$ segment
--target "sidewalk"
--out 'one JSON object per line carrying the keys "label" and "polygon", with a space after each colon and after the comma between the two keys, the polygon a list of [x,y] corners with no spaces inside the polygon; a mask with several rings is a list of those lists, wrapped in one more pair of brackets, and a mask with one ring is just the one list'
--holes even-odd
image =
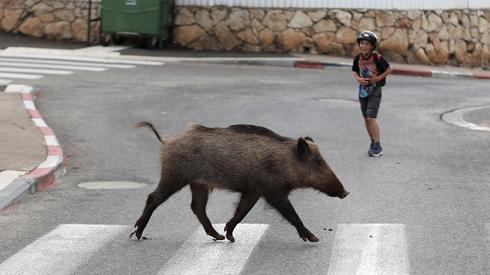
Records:
{"label": "sidewalk", "polygon": [[[310,54],[260,53],[224,52],[219,52],[165,49],[157,51],[149,51],[142,49],[132,49],[121,50],[121,56],[131,59],[136,56],[148,61],[173,62],[200,62],[226,64],[260,65],[269,66],[273,66],[292,67],[310,69],[328,69],[334,67],[345,67],[350,68],[352,65],[352,58]],[[424,77],[451,78],[463,78],[486,79],[490,80],[490,71],[479,69],[475,69],[446,66],[433,66],[405,64],[389,62],[393,69],[393,74],[400,75]]]}
{"label": "sidewalk", "polygon": [[[456,67],[446,66],[435,66],[419,65],[405,64],[390,62],[390,64],[393,69],[392,74],[399,75],[427,77],[452,78],[452,77],[461,78],[490,79],[490,71],[486,71],[481,69],[473,69]],[[310,55],[300,54],[294,55],[305,60],[297,62],[296,67],[308,68],[309,67],[320,69],[336,66],[351,67],[352,65],[352,59],[340,57]]]}
{"label": "sidewalk", "polygon": [[[62,151],[52,130],[48,127],[35,107],[34,100],[36,93],[33,87],[18,85],[8,85],[5,92],[0,86],[0,210],[5,208],[22,198],[26,194],[33,193],[48,187],[64,172]],[[118,58],[151,61],[176,62],[201,62],[227,64],[244,64],[312,69],[328,69],[338,67],[350,68],[352,63],[351,58],[346,58],[316,55],[300,54],[237,53],[233,52],[202,52],[186,50],[167,50],[149,51],[141,49],[124,49],[120,47],[112,47],[104,48],[96,46],[86,49],[82,44],[67,44],[66,48],[61,43],[23,37],[19,39],[0,40],[0,58],[4,52],[16,53],[16,47],[29,47],[45,49],[58,49],[49,51],[54,54],[73,53],[83,56],[101,57],[109,59]],[[468,69],[464,68],[423,66],[392,63],[394,74],[410,76],[456,78],[490,79],[490,71]],[[490,130],[490,122],[487,116],[490,112],[490,108],[478,110],[473,117],[484,128]],[[121,50],[114,53],[114,49]],[[1,39],[5,34],[0,34]]]}
{"label": "sidewalk", "polygon": [[48,188],[63,172],[63,157],[61,149],[52,130],[48,127],[35,107],[34,100],[36,92],[34,88],[23,85],[9,85],[0,95],[0,211],[28,194]]}

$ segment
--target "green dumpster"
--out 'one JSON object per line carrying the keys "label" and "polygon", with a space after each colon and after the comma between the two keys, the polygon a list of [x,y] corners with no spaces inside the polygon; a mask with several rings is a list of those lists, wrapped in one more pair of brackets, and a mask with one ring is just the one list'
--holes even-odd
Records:
{"label": "green dumpster", "polygon": [[101,38],[100,40],[103,45],[107,45],[113,42],[117,44],[121,42],[126,37],[132,37],[137,36],[145,40],[147,48],[153,49],[157,47],[161,47],[163,42],[168,38],[169,26],[171,25],[170,16],[171,0],[102,0],[101,25]]}

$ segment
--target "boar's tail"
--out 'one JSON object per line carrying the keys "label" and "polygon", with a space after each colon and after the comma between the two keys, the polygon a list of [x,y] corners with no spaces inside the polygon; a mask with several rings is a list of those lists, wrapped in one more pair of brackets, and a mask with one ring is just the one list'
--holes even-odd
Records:
{"label": "boar's tail", "polygon": [[152,123],[145,121],[143,121],[136,124],[135,125],[136,128],[145,127],[149,127],[154,133],[157,137],[159,141],[163,144],[164,144],[164,140],[163,140],[158,132],[155,128]]}

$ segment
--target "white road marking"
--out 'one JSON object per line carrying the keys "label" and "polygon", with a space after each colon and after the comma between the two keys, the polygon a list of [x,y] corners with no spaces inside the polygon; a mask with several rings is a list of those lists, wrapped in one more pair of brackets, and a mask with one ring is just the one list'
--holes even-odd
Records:
{"label": "white road marking", "polygon": [[71,71],[42,69],[30,69],[22,68],[4,67],[0,67],[0,72],[4,72],[27,73],[49,74],[58,75],[68,75],[74,73]]}
{"label": "white road marking", "polygon": [[90,182],[80,183],[77,185],[79,188],[92,189],[132,189],[141,188],[146,186],[148,185],[144,183],[134,182],[130,182],[110,181],[107,181],[103,182]]}
{"label": "white road marking", "polygon": [[115,68],[128,69],[135,68],[135,65],[111,64],[104,63],[82,62],[61,61],[51,60],[40,59],[24,58],[8,58],[0,57],[0,62],[11,62],[30,63],[53,64],[67,65],[78,66],[85,66],[102,67]]}
{"label": "white road marking", "polygon": [[41,68],[47,68],[60,69],[69,70],[90,71],[99,72],[107,70],[105,69],[107,68],[96,67],[78,66],[56,65],[43,64],[25,63],[20,63],[14,62],[16,63],[8,62],[0,62],[0,66],[9,66],[20,67]]}
{"label": "white road marking", "polygon": [[94,225],[72,224],[59,225],[60,226],[29,245],[2,263],[0,265],[0,274],[4,275],[17,274],[71,274],[75,272],[80,265],[108,243],[119,234],[130,231],[130,226],[110,225]]}
{"label": "white road marking", "polygon": [[23,74],[5,73],[0,73],[0,77],[5,78],[22,79],[39,79],[43,77],[42,75],[28,74]]}
{"label": "white road marking", "polygon": [[383,274],[390,275],[394,274],[401,275],[409,274],[409,268],[405,228],[404,224],[338,224],[337,230],[328,272],[329,275],[345,275],[349,274],[370,275],[378,275]]}
{"label": "white road marking", "polygon": [[125,64],[142,65],[159,66],[164,64],[161,62],[148,61],[130,60],[117,59],[99,58],[83,56],[65,55],[48,54],[32,53],[27,53],[13,52],[4,50],[3,52],[0,52],[0,56],[14,57],[46,59],[63,60],[81,61],[94,62],[111,63],[118,64]]}
{"label": "white road marking", "polygon": [[[191,275],[198,274],[203,275],[210,274],[214,275],[227,274],[239,274],[246,263],[252,251],[264,233],[265,233],[269,225],[261,224],[239,224],[234,231],[235,242],[221,241],[215,242],[207,235],[202,227],[196,230],[186,241],[163,268],[157,273],[168,275],[174,274],[185,275],[183,274]],[[214,227],[221,230],[224,228],[224,224],[215,224]]]}
{"label": "white road marking", "polygon": [[479,110],[481,109],[490,108],[490,106],[486,105],[487,106],[483,106],[471,107],[459,109],[445,113],[441,116],[442,119],[448,123],[456,126],[465,128],[473,130],[484,131],[489,131],[490,133],[490,127],[486,127],[471,123],[464,120],[463,117],[466,113]]}

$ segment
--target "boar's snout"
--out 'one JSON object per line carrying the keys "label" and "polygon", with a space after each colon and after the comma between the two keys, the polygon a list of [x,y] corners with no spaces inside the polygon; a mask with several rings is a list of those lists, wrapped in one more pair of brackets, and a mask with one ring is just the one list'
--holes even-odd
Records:
{"label": "boar's snout", "polygon": [[338,196],[340,199],[344,199],[346,196],[350,194],[350,192],[346,191],[344,191],[344,193]]}

